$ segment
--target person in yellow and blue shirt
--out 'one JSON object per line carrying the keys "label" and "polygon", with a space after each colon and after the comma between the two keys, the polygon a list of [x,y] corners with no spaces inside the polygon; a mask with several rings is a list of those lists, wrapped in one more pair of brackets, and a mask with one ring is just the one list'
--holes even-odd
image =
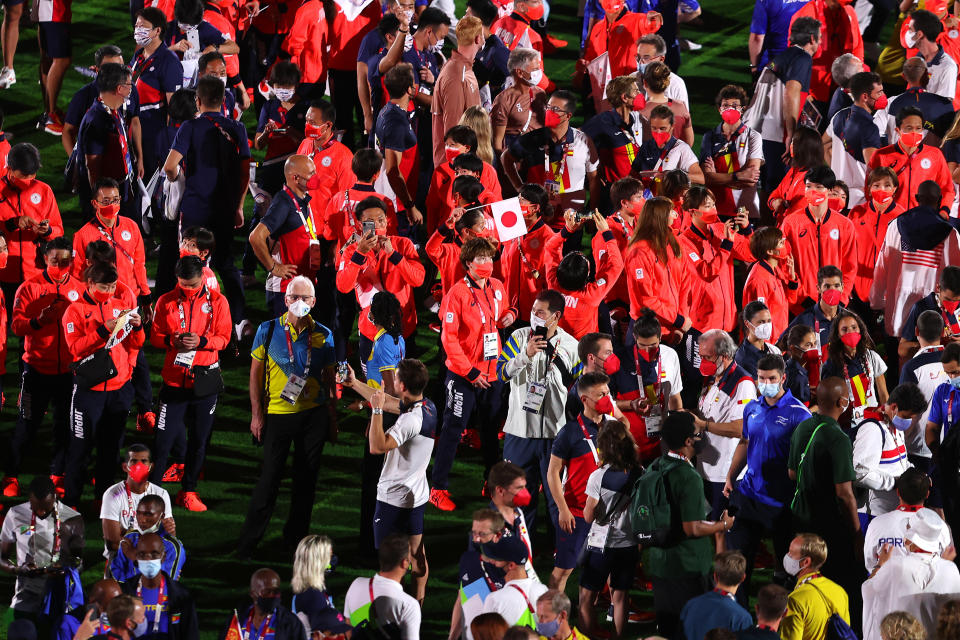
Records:
{"label": "person in yellow and blue shirt", "polygon": [[312,512],[317,476],[324,444],[337,429],[334,377],[335,352],[332,332],[308,315],[316,302],[314,285],[309,279],[298,275],[289,282],[285,295],[287,313],[260,325],[253,342],[250,380],[251,432],[255,441],[263,445],[264,458],[257,484],[254,489],[238,545],[238,554],[242,557],[250,554],[262,538],[269,524],[291,444],[295,444],[292,496],[288,519],[283,531],[283,543],[292,550],[308,531]]}

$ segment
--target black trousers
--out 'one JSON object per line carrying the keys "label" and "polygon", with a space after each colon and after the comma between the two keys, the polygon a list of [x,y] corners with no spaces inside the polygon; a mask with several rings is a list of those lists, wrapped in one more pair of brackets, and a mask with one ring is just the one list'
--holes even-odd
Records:
{"label": "black trousers", "polygon": [[684,605],[693,598],[703,594],[711,587],[707,576],[685,574],[672,577],[668,579],[662,578],[651,578],[653,591],[657,630],[662,637],[669,639],[682,637],[682,630],[680,626],[680,613]]}
{"label": "black trousers", "polygon": [[24,450],[33,440],[51,403],[53,407],[53,448],[50,469],[50,475],[63,475],[67,446],[70,430],[70,404],[73,386],[73,373],[54,375],[42,374],[24,362],[21,382],[19,412],[12,440],[9,446],[5,471],[5,476],[14,477],[18,475]]}
{"label": "black trousers", "polygon": [[129,381],[119,389],[108,391],[95,391],[78,388],[74,385],[71,403],[72,428],[67,454],[65,476],[65,503],[75,505],[79,503],[86,478],[87,465],[92,449],[96,446],[97,454],[95,469],[96,489],[100,496],[112,483],[118,467],[118,458],[126,420],[133,400],[133,384]]}
{"label": "black trousers", "polygon": [[290,447],[294,446],[291,499],[288,519],[283,529],[283,541],[292,547],[308,532],[314,501],[317,475],[321,461],[321,456],[328,432],[327,407],[322,406],[293,414],[267,414],[262,434],[263,450],[263,462],[258,481],[253,491],[238,546],[242,551],[252,551],[264,536],[272,515]]}
{"label": "black trousers", "polygon": [[233,228],[214,230],[216,245],[211,257],[211,268],[220,276],[223,286],[223,292],[228,300],[233,323],[237,324],[246,317],[245,304],[245,296],[242,284],[240,272],[235,262],[233,254]]}
{"label": "black trousers", "polygon": [[726,542],[728,550],[740,550],[746,558],[746,577],[737,592],[736,599],[745,608],[749,610],[748,601],[750,591],[749,587],[757,553],[763,537],[767,535],[772,536],[775,557],[778,564],[776,570],[783,569],[779,565],[781,559],[787,552],[793,536],[792,515],[787,506],[777,508],[758,501],[734,491],[730,499],[730,505],[738,506],[738,511],[733,527],[726,533]]}
{"label": "black trousers", "polygon": [[131,379],[134,389],[135,404],[139,413],[149,412],[153,410],[153,402],[152,383],[150,377],[150,370],[148,361],[142,348],[138,354],[136,364],[133,370]]}
{"label": "black trousers", "polygon": [[219,394],[211,394],[204,396],[195,396],[192,389],[188,389],[164,385],[159,393],[160,405],[157,420],[153,458],[154,462],[150,477],[151,482],[160,486],[171,453],[178,443],[186,439],[186,454],[184,458],[183,490],[188,492],[196,490],[199,475],[204,463],[206,447],[213,429],[214,416]]}
{"label": "black trousers", "polygon": [[356,118],[362,118],[357,86],[357,74],[355,69],[345,71],[345,70],[330,69],[328,77],[333,104],[336,112],[336,128],[344,132],[341,142],[351,149],[355,149],[355,124]]}

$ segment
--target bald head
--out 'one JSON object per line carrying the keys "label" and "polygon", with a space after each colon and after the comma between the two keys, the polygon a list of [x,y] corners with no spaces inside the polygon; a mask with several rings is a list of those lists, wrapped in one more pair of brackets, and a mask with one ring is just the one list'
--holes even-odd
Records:
{"label": "bald head", "polygon": [[90,590],[88,599],[92,603],[98,604],[102,610],[105,610],[110,601],[121,594],[122,592],[117,581],[113,579],[103,579],[94,583]]}
{"label": "bald head", "polygon": [[849,389],[846,382],[843,378],[834,376],[825,378],[821,380],[817,388],[817,403],[820,413],[835,418],[844,412],[849,403],[848,398]]}
{"label": "bald head", "polygon": [[911,85],[924,87],[928,84],[929,78],[927,71],[927,66],[925,60],[921,57],[916,57],[908,58],[904,64],[902,72],[905,80]]}
{"label": "bald head", "polygon": [[262,568],[257,570],[252,574],[250,582],[250,588],[251,596],[255,599],[261,595],[266,595],[264,592],[274,591],[279,592],[280,578],[276,571],[268,568]]}
{"label": "bald head", "polygon": [[305,193],[307,189],[306,185],[308,180],[315,174],[315,166],[312,160],[308,156],[296,154],[289,157],[284,164],[284,174],[286,183],[289,188],[301,195]]}
{"label": "bald head", "polygon": [[162,538],[157,533],[148,533],[142,535],[137,543],[135,550],[135,554],[138,561],[143,560],[155,560],[164,558],[165,546]]}

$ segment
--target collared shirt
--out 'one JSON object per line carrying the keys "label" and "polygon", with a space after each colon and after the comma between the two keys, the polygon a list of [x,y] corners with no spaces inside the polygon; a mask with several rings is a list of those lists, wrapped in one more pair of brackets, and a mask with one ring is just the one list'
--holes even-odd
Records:
{"label": "collared shirt", "polygon": [[583,517],[583,509],[586,502],[586,488],[589,477],[599,466],[599,458],[596,447],[596,442],[599,426],[582,412],[575,420],[566,423],[557,434],[552,446],[551,455],[558,458],[567,472],[564,487],[564,499],[573,516]]}
{"label": "collared shirt", "polygon": [[[723,130],[722,124],[704,133],[700,149],[700,160],[713,159],[714,170],[719,173],[733,173],[748,165],[750,161],[758,159],[763,161],[762,140],[760,133],[745,125],[740,124],[729,139]],[[717,211],[723,215],[733,215],[738,203],[742,202],[740,195],[742,191],[751,192],[750,188],[745,190],[725,188],[718,194]]]}
{"label": "collared shirt", "polygon": [[671,137],[663,147],[658,147],[656,143],[652,138],[645,141],[641,144],[637,156],[632,165],[633,171],[658,171],[662,173],[676,169],[688,171],[690,167],[698,162],[696,155],[684,141]]}
{"label": "collared shirt", "polygon": [[[894,556],[904,556],[909,553],[904,546],[904,537],[910,526],[917,518],[916,513],[922,505],[910,506],[901,504],[897,509],[877,516],[870,521],[864,536],[864,561],[866,570],[870,572],[874,569],[878,561],[879,553],[885,545],[891,545]],[[948,526],[943,526],[940,533],[938,553],[944,550],[952,544],[952,537]]]}
{"label": "collared shirt", "polygon": [[512,156],[522,161],[523,167],[521,174],[526,182],[531,182],[543,185],[551,197],[559,197],[562,203],[571,206],[578,202],[582,204],[588,174],[595,172],[599,163],[594,146],[588,137],[581,130],[570,127],[562,141],[554,141],[550,130],[544,127],[520,136],[511,146],[509,150]]}
{"label": "collared shirt", "polygon": [[765,355],[781,355],[780,349],[771,343],[765,342],[762,350],[757,348],[749,340],[745,340],[739,345],[734,357],[735,362],[751,375],[756,377],[757,373],[757,365],[760,359]]}
{"label": "collared shirt", "polygon": [[592,140],[596,148],[602,171],[602,177],[606,183],[611,184],[617,180],[629,176],[632,164],[636,158],[643,139],[643,126],[642,119],[637,112],[631,112],[629,123],[625,122],[619,112],[614,109],[598,114],[585,123],[583,132]]}
{"label": "collared shirt", "polygon": [[[887,108],[887,112],[892,115],[897,114],[904,108],[911,106],[919,108],[923,114],[924,128],[942,138],[950,127],[955,113],[950,99],[943,96],[918,87],[908,89],[903,93],[891,100]],[[888,117],[887,139],[894,141],[896,123],[894,117]]]}
{"label": "collared shirt", "polygon": [[[752,377],[736,363],[731,363],[725,370],[717,372],[712,380],[704,380],[704,389],[699,400],[699,408],[704,418],[717,423],[729,422],[742,419],[746,406],[757,397],[757,387]],[[697,467],[709,482],[725,482],[731,460],[739,439],[704,432],[705,445],[703,455],[698,456]]]}
{"label": "collared shirt", "polygon": [[683,627],[685,637],[689,639],[702,638],[712,629],[719,627],[735,631],[747,629],[753,624],[752,616],[732,596],[719,593],[714,589],[685,602],[680,614],[680,621]]}
{"label": "collared shirt", "polygon": [[504,82],[509,75],[507,63],[510,51],[499,37],[495,34],[491,34],[485,41],[483,47],[477,55],[473,65],[473,70],[482,91],[486,86],[491,99],[495,97],[502,91]]}
{"label": "collared shirt", "polygon": [[[817,573],[815,577],[802,580],[789,595],[787,613],[780,626],[780,635],[783,640],[821,640],[826,637],[830,616],[836,612],[849,624],[850,619],[848,594],[839,585]],[[879,620],[876,626],[879,630]]]}
{"label": "collared shirt", "polygon": [[[306,113],[309,107],[309,101],[302,99],[293,104],[289,110],[283,107],[281,101],[275,97],[264,103],[260,113],[257,128],[258,135],[264,131],[268,122],[272,121],[276,122],[279,128],[288,129],[288,135],[273,135],[268,138],[267,159],[272,158],[295,152],[298,146],[297,138],[303,133]],[[317,167],[318,172],[321,167]]]}
{"label": "collared shirt", "polygon": [[903,325],[900,336],[904,340],[911,342],[917,342],[916,328],[916,324],[919,317],[924,311],[930,310],[938,312],[945,319],[946,331],[950,331],[950,326],[960,323],[960,310],[955,314],[949,313],[946,309],[942,308],[938,301],[938,295],[934,292],[922,298],[913,304],[907,317]]}
{"label": "collared shirt", "polygon": [[424,398],[402,412],[393,425],[385,433],[399,445],[386,453],[377,488],[377,501],[399,508],[412,509],[425,504],[429,498],[430,489],[426,474],[433,450],[438,421],[437,409],[431,400]]}
{"label": "collared shirt", "polygon": [[181,87],[183,80],[183,69],[177,54],[169,49],[162,41],[156,51],[148,57],[144,57],[143,49],[139,49],[134,55],[129,65],[133,73],[135,88],[142,100],[142,104],[145,111],[166,108],[166,93],[172,93]]}
{"label": "collared shirt", "polygon": [[750,33],[764,36],[763,46],[757,60],[757,68],[762,69],[769,61],[780,53],[787,49],[790,23],[793,16],[806,2],[806,0],[757,0],[754,6],[750,28]]}
{"label": "collared shirt", "polygon": [[419,603],[411,596],[405,593],[400,583],[377,574],[372,577],[358,577],[351,584],[345,596],[343,613],[349,620],[352,626],[370,618],[371,591],[376,602],[377,622],[381,624],[392,623],[399,627],[401,640],[420,640],[421,610]]}
{"label": "collared shirt", "polygon": [[784,333],[794,326],[803,325],[813,329],[817,339],[818,346],[822,348],[829,343],[829,335],[832,328],[832,324],[840,310],[845,308],[844,304],[839,304],[833,319],[828,320],[823,311],[818,301],[817,303],[798,315],[790,323]]}
{"label": "collared shirt", "polygon": [[[101,156],[101,176],[110,177],[122,183],[127,179],[132,170],[127,127],[125,121],[124,107],[120,107],[117,114],[97,98],[82,118],[78,134],[77,145],[79,153],[79,161],[86,175],[86,155]],[[84,176],[80,184],[87,181]]]}
{"label": "collared shirt", "polygon": [[874,121],[873,115],[861,107],[855,104],[850,109],[850,113],[843,123],[842,128],[835,128],[834,132],[842,141],[845,149],[856,161],[866,163],[863,152],[866,148],[878,149],[885,146],[885,142],[881,137],[880,133]]}
{"label": "collared shirt", "polygon": [[947,433],[960,419],[960,390],[956,390],[950,384],[945,382],[939,385],[935,391],[929,405],[929,412],[927,420],[936,424],[940,427],[940,442],[942,442]]}
{"label": "collared shirt", "polygon": [[926,90],[944,97],[953,100],[956,94],[956,83],[958,72],[958,63],[946,54],[942,46],[938,45],[938,50],[931,61],[927,63],[929,81]]}
{"label": "collared shirt", "polygon": [[[311,196],[298,197],[288,187],[284,187],[273,199],[261,221],[270,233],[270,238],[275,242],[272,258],[282,264],[293,264],[297,266],[297,273],[311,275],[314,271],[310,266],[309,245],[320,237],[310,206]],[[285,280],[271,274],[267,276],[266,287],[267,291],[278,292],[285,291],[287,285],[292,277]]]}
{"label": "collared shirt", "polygon": [[925,427],[931,408],[930,403],[937,388],[949,379],[944,371],[941,359],[944,347],[938,345],[921,348],[912,358],[902,366],[899,383],[911,382],[917,384],[929,404],[919,418],[904,434],[908,453],[922,456],[929,459],[933,456],[926,444],[925,437]]}
{"label": "collared shirt", "polygon": [[865,419],[857,425],[853,451],[853,462],[857,477],[857,486],[868,488],[868,495],[865,507],[861,507],[861,511],[871,515],[878,515],[893,510],[898,505],[898,496],[894,487],[896,481],[902,473],[912,466],[907,457],[907,451],[902,432],[891,426],[879,411],[869,411]]}
{"label": "collared shirt", "polygon": [[[376,120],[374,138],[375,148],[385,156],[386,150],[399,151],[401,155],[399,170],[405,181],[410,197],[416,197],[418,170],[419,172],[418,139],[413,125],[416,119],[412,117],[412,113],[404,110],[394,103],[388,102],[380,111]],[[385,194],[392,200],[397,211],[407,209],[396,196],[386,177],[386,170],[383,169],[374,185],[378,192]]]}

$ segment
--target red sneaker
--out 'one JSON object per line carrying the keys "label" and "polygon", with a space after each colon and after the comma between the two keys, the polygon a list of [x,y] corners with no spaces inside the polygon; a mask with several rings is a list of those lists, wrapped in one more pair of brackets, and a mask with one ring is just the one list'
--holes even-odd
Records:
{"label": "red sneaker", "polygon": [[467,428],[464,432],[461,438],[461,442],[469,446],[470,448],[478,450],[481,448],[481,439],[478,430],[471,428]]}
{"label": "red sneaker", "polygon": [[61,136],[63,132],[63,128],[64,124],[61,117],[55,112],[48,114],[47,120],[44,127],[44,131],[52,135]]}
{"label": "red sneaker", "polygon": [[50,475],[49,478],[54,484],[55,488],[58,498],[62,498],[65,494],[64,480],[64,476],[60,475]]}
{"label": "red sneaker", "polygon": [[4,477],[2,481],[2,495],[5,497],[19,497],[19,482],[17,477]]}
{"label": "red sneaker", "polygon": [[549,54],[555,53],[559,49],[566,47],[569,43],[567,41],[557,38],[549,34],[547,34],[543,40],[544,53]]}
{"label": "red sneaker", "polygon": [[431,489],[429,502],[442,511],[452,511],[456,509],[456,505],[451,499],[449,490]]}
{"label": "red sneaker", "polygon": [[155,430],[156,422],[156,415],[152,410],[138,414],[136,428],[140,432],[151,433]]}
{"label": "red sneaker", "polygon": [[162,478],[162,482],[178,483],[182,481],[184,470],[184,464],[172,463],[165,472]]}
{"label": "red sneaker", "polygon": [[191,492],[180,491],[175,498],[175,503],[180,506],[184,507],[190,511],[197,512],[202,512],[207,510],[206,506],[199,498],[196,492],[190,491]]}
{"label": "red sneaker", "polygon": [[438,334],[442,333],[442,327],[440,323],[434,322],[435,323],[430,323],[429,326],[430,330]]}

